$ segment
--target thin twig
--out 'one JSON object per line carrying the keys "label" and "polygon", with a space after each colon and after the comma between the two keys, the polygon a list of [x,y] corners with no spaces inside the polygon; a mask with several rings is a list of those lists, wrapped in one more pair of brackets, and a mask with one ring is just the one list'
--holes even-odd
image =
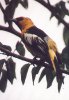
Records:
{"label": "thin twig", "polygon": [[21,34],[18,32],[12,27],[7,27],[0,25],[0,30],[6,31],[15,35],[21,38]]}
{"label": "thin twig", "polygon": [[21,60],[27,61],[28,62],[33,63],[32,59],[29,59],[25,57],[21,56],[11,52],[8,50],[2,47],[0,47],[0,50],[5,53],[6,53],[7,56],[12,56]]}

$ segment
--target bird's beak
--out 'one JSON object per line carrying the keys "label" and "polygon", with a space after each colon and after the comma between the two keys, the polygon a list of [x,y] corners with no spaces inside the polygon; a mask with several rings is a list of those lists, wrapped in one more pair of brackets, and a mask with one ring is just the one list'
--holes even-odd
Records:
{"label": "bird's beak", "polygon": [[9,21],[13,22],[17,24],[17,20],[16,19],[12,19]]}
{"label": "bird's beak", "polygon": [[11,19],[10,21],[15,23],[20,29],[21,31],[22,28],[17,19]]}

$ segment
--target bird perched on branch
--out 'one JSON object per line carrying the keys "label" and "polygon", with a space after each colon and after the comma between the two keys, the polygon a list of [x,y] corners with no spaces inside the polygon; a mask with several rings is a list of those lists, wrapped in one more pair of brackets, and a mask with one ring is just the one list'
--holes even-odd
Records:
{"label": "bird perched on branch", "polygon": [[23,39],[23,41],[29,51],[35,56],[39,56],[39,58],[45,58],[46,61],[50,64],[51,64],[52,68],[53,68],[57,75],[58,80],[59,79],[62,78],[62,75],[60,71],[60,65],[62,64],[60,54],[58,52],[56,44],[47,34],[40,29],[36,27],[30,18],[26,17],[19,17],[11,20],[14,22],[15,22],[16,25],[20,28],[21,32],[21,36]]}

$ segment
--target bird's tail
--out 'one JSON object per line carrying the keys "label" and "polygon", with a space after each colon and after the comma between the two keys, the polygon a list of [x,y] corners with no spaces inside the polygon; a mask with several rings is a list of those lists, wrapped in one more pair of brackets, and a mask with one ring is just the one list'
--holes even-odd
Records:
{"label": "bird's tail", "polygon": [[[59,82],[64,83],[64,76],[63,78],[62,73],[60,69],[61,65],[62,65],[61,56],[57,51],[56,53],[51,49],[50,48],[49,52],[52,64],[52,66],[56,74],[56,76],[58,84],[61,83]],[[63,82],[61,82],[61,81],[62,81]]]}

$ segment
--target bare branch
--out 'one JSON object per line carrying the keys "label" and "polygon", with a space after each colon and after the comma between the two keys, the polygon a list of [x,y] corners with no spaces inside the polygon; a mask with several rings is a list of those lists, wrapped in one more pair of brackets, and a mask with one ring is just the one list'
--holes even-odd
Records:
{"label": "bare branch", "polygon": [[46,3],[45,1],[41,0],[34,0],[36,1],[48,9],[60,22],[64,24],[62,25],[65,25],[69,30],[69,26],[68,23],[65,22],[57,13],[58,10],[56,9],[57,8],[51,5],[49,4],[51,3]]}
{"label": "bare branch", "polygon": [[15,35],[21,38],[21,34],[18,32],[12,27],[7,27],[0,25],[0,30],[6,31]]}

